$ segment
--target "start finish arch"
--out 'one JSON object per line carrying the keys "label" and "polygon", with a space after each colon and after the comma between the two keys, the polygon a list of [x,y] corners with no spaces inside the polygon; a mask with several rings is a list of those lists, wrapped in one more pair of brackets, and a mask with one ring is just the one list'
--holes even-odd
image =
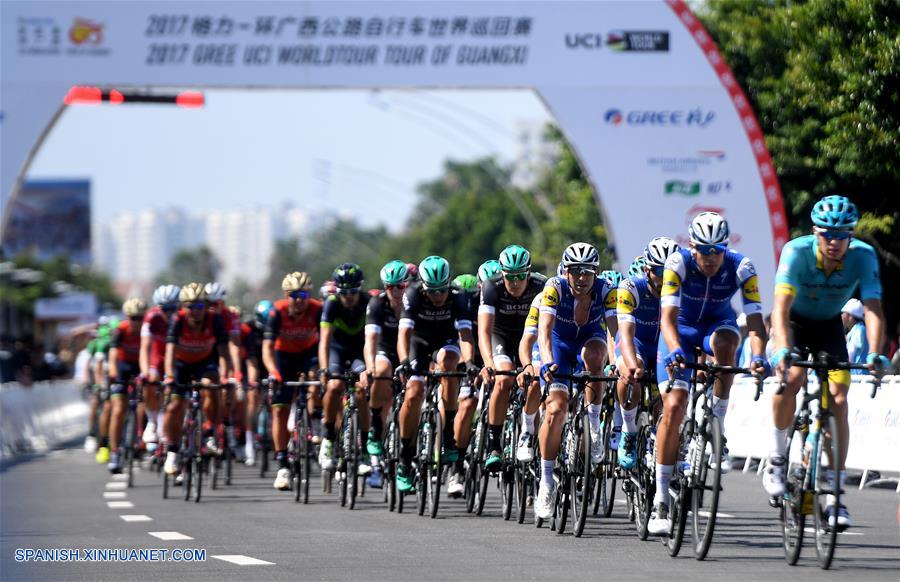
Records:
{"label": "start finish arch", "polygon": [[764,280],[772,280],[778,252],[787,239],[787,226],[779,186],[760,128],[745,96],[708,34],[682,0],[649,1],[409,2],[402,1],[234,3],[129,1],[55,2],[11,0],[2,6],[2,180],[0,190],[6,208],[43,138],[63,109],[62,98],[74,84],[124,89],[154,87],[425,88],[532,89],[541,97],[572,145],[595,190],[619,263],[626,266],[652,236],[667,235],[684,241],[690,217],[703,210],[718,210],[731,222],[732,245],[753,258]]}

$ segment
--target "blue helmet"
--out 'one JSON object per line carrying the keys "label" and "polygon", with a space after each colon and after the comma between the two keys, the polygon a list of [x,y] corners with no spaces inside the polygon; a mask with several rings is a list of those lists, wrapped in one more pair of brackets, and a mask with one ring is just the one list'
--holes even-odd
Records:
{"label": "blue helmet", "polygon": [[643,255],[638,255],[628,269],[628,277],[634,277],[643,276],[644,274],[643,268],[647,264],[646,260]]}
{"label": "blue helmet", "polygon": [[257,302],[254,308],[256,322],[261,326],[265,326],[267,323],[271,312],[274,307],[273,303],[268,300],[262,300]]}
{"label": "blue helmet", "polygon": [[618,272],[611,270],[605,270],[600,273],[600,277],[606,280],[612,288],[617,288],[624,278],[622,274]]}
{"label": "blue helmet", "polygon": [[816,203],[811,212],[811,218],[814,225],[822,228],[841,229],[850,229],[855,227],[859,220],[859,213],[856,205],[847,198],[843,196],[835,195],[831,195],[823,198]]}

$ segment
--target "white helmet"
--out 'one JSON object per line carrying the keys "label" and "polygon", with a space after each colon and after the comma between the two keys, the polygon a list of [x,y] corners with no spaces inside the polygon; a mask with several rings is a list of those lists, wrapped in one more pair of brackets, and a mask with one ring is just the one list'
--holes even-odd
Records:
{"label": "white helmet", "polygon": [[205,290],[209,301],[212,302],[223,301],[227,293],[225,287],[221,284],[217,282],[210,282],[205,285]]}
{"label": "white helmet", "polygon": [[562,264],[567,269],[574,266],[583,266],[592,267],[596,269],[599,268],[599,255],[595,247],[589,243],[581,242],[571,244],[565,250],[562,257]]}
{"label": "white helmet", "polygon": [[643,256],[647,264],[652,267],[664,266],[668,256],[680,250],[680,246],[672,239],[667,237],[656,237],[650,241],[643,251]]}
{"label": "white helmet", "polygon": [[154,291],[152,300],[155,305],[173,304],[179,302],[180,287],[176,285],[161,285]]}
{"label": "white helmet", "polygon": [[689,230],[690,237],[692,242],[702,244],[727,244],[729,236],[729,229],[727,221],[719,214],[714,212],[702,212],[695,217],[691,223]]}

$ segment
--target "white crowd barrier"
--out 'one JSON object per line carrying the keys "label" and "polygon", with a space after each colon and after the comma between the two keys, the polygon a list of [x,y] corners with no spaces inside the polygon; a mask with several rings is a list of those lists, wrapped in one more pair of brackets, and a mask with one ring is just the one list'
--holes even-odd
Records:
{"label": "white crowd barrier", "polygon": [[[885,376],[875,398],[871,399],[872,384],[869,376],[854,376],[848,394],[850,433],[850,443],[846,467],[853,470],[900,473],[900,386],[900,376]],[[746,376],[736,378],[730,394],[729,409],[726,417],[725,431],[731,456],[753,459],[763,459],[767,457],[771,446],[772,422],[772,395],[776,392],[779,380],[775,378],[767,378],[760,401],[753,401],[756,389],[755,380]],[[812,375],[809,380],[811,388],[817,385],[817,380]]]}
{"label": "white crowd barrier", "polygon": [[24,452],[43,452],[68,441],[86,434],[88,406],[82,398],[81,388],[73,381],[40,382],[28,388],[14,383],[0,385],[0,459],[6,460]]}

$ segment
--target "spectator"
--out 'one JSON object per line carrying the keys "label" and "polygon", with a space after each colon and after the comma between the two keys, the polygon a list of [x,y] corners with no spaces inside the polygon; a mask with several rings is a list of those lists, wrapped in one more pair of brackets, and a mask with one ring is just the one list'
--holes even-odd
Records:
{"label": "spectator", "polygon": [[[846,334],[848,357],[849,362],[865,364],[869,349],[864,318],[864,308],[862,303],[858,299],[852,298],[843,306],[841,316]],[[852,375],[863,375],[868,373],[865,371],[853,371]]]}

